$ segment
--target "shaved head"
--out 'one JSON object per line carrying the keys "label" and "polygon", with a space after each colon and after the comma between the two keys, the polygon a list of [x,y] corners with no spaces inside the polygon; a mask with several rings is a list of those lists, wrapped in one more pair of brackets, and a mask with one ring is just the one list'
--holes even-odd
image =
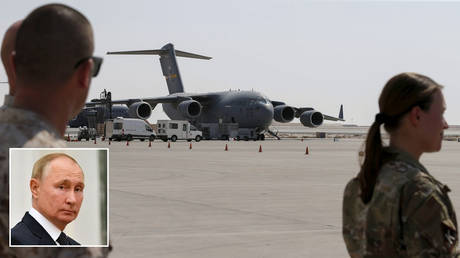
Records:
{"label": "shaved head", "polygon": [[28,87],[33,87],[37,85],[46,85],[50,87],[64,83],[68,81],[75,70],[79,61],[91,57],[94,49],[93,32],[89,21],[78,11],[68,6],[60,4],[49,4],[36,9],[25,18],[19,29],[16,40],[14,61],[16,69],[17,80],[21,87],[25,85]]}
{"label": "shaved head", "polygon": [[10,60],[11,53],[15,50],[15,45],[17,33],[22,23],[22,19],[12,24],[7,30],[4,35],[1,48],[1,59],[5,69],[10,87],[10,95],[14,95],[15,91],[15,77]]}

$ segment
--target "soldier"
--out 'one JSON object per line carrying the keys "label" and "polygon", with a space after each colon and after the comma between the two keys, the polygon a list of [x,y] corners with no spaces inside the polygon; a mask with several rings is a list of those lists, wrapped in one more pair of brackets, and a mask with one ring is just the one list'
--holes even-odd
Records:
{"label": "soldier", "polygon": [[5,95],[5,99],[2,108],[12,105],[14,99],[15,87],[15,76],[12,70],[12,65],[10,59],[11,55],[14,50],[15,41],[17,32],[23,20],[19,20],[12,24],[7,30],[4,35],[2,43],[1,52],[1,59],[5,69],[8,78],[9,88],[9,94]]}
{"label": "soldier", "polygon": [[50,4],[38,8],[31,12],[23,21],[17,33],[15,47],[15,51],[10,59],[12,63],[12,74],[16,77],[15,97],[13,107],[9,106],[3,109],[0,115],[0,188],[0,257],[38,257],[42,258],[55,257],[107,257],[110,248],[8,248],[9,237],[8,218],[9,206],[8,175],[9,147],[64,147],[65,143],[62,139],[66,126],[67,121],[76,115],[83,106],[88,93],[91,77],[97,75],[102,59],[92,56],[94,48],[92,28],[88,20],[81,13],[70,7],[60,4]]}
{"label": "soldier", "polygon": [[[419,161],[421,155],[426,152],[436,152],[440,150],[444,131],[448,126],[443,116],[446,107],[440,85],[424,75],[412,73],[404,73],[391,78],[382,90],[379,100],[380,113],[376,115],[375,120],[369,130],[365,146],[365,156],[359,174],[348,183],[345,189],[343,203],[343,235],[350,257],[456,257],[456,248],[458,240],[456,215],[448,194],[449,188],[434,178]],[[382,123],[390,138],[389,146],[383,147],[380,130]]]}

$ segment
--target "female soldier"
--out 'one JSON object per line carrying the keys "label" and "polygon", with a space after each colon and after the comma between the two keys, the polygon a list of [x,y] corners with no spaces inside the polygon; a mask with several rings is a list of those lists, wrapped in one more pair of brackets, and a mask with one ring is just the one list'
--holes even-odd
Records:
{"label": "female soldier", "polygon": [[[440,150],[443,136],[443,130],[449,128],[443,117],[445,105],[441,86],[428,77],[413,73],[404,73],[395,76],[388,81],[381,93],[379,100],[380,113],[376,114],[375,121],[369,129],[365,146],[365,157],[358,175],[347,184],[344,194],[343,207],[343,235],[349,254],[353,257],[454,257],[457,243],[457,225],[455,212],[448,196],[449,188],[434,178],[418,160],[423,152],[435,152]],[[383,148],[380,129],[382,124],[390,136],[389,146]]]}

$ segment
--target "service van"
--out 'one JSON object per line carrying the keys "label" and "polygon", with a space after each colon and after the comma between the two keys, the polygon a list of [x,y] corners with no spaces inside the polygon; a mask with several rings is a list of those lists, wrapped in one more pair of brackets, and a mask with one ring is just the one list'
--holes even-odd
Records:
{"label": "service van", "polygon": [[153,142],[156,137],[155,133],[149,124],[145,120],[132,118],[125,118],[119,117],[112,120],[107,120],[105,123],[105,137],[111,140],[121,141],[122,140],[126,140],[130,141],[134,139],[139,139],[143,142],[146,138]]}
{"label": "service van", "polygon": [[157,138],[161,139],[164,141],[172,140],[170,141],[174,142],[177,140],[185,140],[190,141],[194,140],[198,142],[202,139],[202,132],[198,130],[186,120],[157,120],[157,129],[158,131]]}

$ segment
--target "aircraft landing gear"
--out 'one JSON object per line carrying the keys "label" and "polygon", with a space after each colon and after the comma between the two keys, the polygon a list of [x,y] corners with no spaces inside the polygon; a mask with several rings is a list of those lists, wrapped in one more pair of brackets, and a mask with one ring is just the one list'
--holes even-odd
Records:
{"label": "aircraft landing gear", "polygon": [[257,136],[257,140],[259,140],[264,141],[265,139],[265,135],[264,134],[260,134]]}

